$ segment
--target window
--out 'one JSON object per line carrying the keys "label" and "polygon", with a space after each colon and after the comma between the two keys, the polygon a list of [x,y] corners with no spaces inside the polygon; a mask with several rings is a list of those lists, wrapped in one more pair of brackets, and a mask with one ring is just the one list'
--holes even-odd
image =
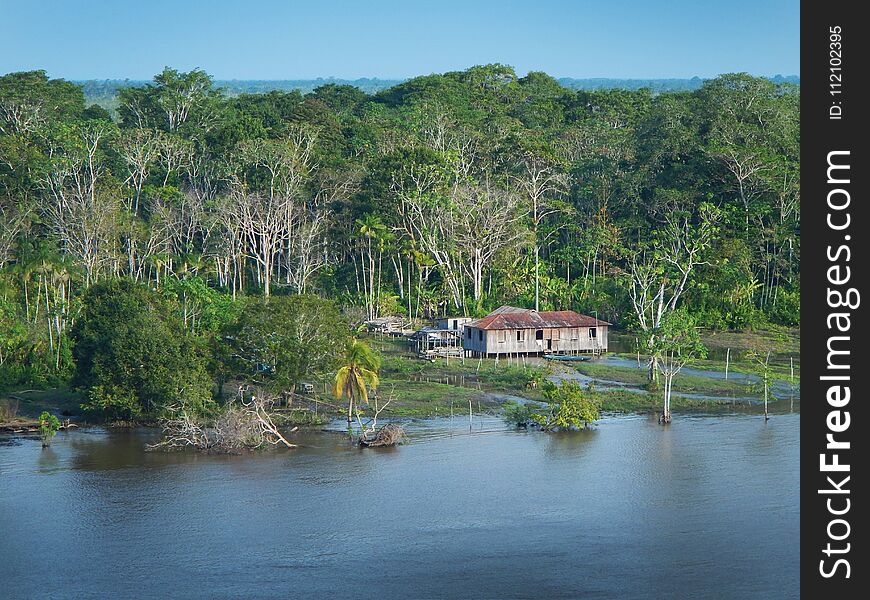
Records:
{"label": "window", "polygon": [[503,344],[506,340],[507,335],[505,330],[499,330],[498,333],[498,342]]}
{"label": "window", "polygon": [[467,336],[470,340],[472,336],[472,330],[473,329],[469,328],[467,330]]}
{"label": "window", "polygon": [[453,323],[453,327],[452,327],[455,331],[458,327],[458,320],[454,320]]}
{"label": "window", "polygon": [[478,330],[478,335],[479,341],[483,341],[484,337],[483,330]]}
{"label": "window", "polygon": [[535,331],[535,339],[538,340],[543,340],[544,338],[544,334],[543,330],[540,329]]}
{"label": "window", "polygon": [[579,328],[571,328],[570,333],[571,340],[577,340],[579,337]]}
{"label": "window", "polygon": [[525,339],[525,330],[517,330],[516,335],[517,342],[522,343],[524,343]]}
{"label": "window", "polygon": [[589,330],[589,338],[594,340],[597,336],[597,328],[595,327],[590,327]]}

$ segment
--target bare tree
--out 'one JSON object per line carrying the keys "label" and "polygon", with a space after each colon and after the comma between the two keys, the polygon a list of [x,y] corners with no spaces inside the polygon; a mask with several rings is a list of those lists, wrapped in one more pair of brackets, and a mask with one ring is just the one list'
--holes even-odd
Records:
{"label": "bare tree", "polygon": [[110,192],[100,190],[99,186],[103,171],[98,152],[100,145],[108,132],[106,125],[97,124],[81,127],[71,139],[51,150],[52,157],[50,167],[40,183],[46,194],[41,208],[48,226],[58,240],[62,249],[76,258],[85,270],[86,287],[97,279],[103,266],[114,261],[113,251],[117,248],[116,240],[120,211],[120,200]]}
{"label": "bare tree", "polygon": [[539,271],[541,250],[551,236],[555,234],[555,229],[542,236],[541,227],[546,220],[564,208],[562,204],[556,201],[558,196],[564,194],[567,189],[567,177],[559,170],[554,162],[546,159],[537,154],[528,152],[517,163],[518,172],[512,179],[528,199],[532,230],[535,237],[533,245],[535,284],[535,311],[540,309],[540,282]]}
{"label": "bare tree", "polygon": [[653,250],[634,255],[630,260],[630,298],[639,326],[645,334],[650,351],[649,378],[655,380],[658,357],[656,353],[656,332],[660,327],[665,316],[675,310],[693,271],[698,265],[705,264],[704,254],[712,242],[717,231],[718,211],[708,203],[701,206],[697,224],[693,224],[689,216],[672,212],[667,214],[661,238]]}
{"label": "bare tree", "polygon": [[29,209],[22,209],[15,205],[12,200],[8,198],[0,197],[0,268],[1,270],[13,255],[12,251],[17,237],[25,228],[30,213]]}
{"label": "bare tree", "polygon": [[463,265],[472,280],[473,296],[475,302],[483,297],[485,273],[491,266],[496,256],[507,248],[519,246],[519,242],[526,237],[527,230],[523,222],[528,213],[517,195],[505,189],[496,187],[487,181],[480,185],[464,186],[459,188],[454,196],[454,209],[458,226],[456,230],[456,240],[459,251],[464,255]]}
{"label": "bare tree", "polygon": [[404,232],[413,245],[432,258],[434,265],[440,272],[454,304],[457,308],[463,306],[463,295],[462,266],[453,248],[453,242],[456,238],[456,224],[449,200],[444,189],[442,175],[433,168],[414,166],[404,169],[403,177],[394,179],[392,189],[399,200],[399,212],[403,219]]}
{"label": "bare tree", "polygon": [[119,137],[116,147],[127,168],[127,178],[124,183],[131,186],[133,193],[127,208],[134,214],[138,214],[139,206],[143,187],[153,167],[157,162],[161,155],[162,140],[159,131],[144,129],[131,129],[123,131]]}

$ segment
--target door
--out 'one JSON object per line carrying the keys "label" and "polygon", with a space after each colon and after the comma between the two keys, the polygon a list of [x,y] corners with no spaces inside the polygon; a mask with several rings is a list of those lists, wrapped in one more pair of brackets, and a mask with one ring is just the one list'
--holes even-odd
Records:
{"label": "door", "polygon": [[552,338],[548,338],[547,341],[547,348],[548,350],[552,350]]}

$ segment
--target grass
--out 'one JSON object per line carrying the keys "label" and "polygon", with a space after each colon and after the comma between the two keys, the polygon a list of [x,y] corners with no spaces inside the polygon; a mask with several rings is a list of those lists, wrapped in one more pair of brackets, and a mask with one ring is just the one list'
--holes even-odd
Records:
{"label": "grass", "polygon": [[738,331],[704,331],[701,336],[703,342],[708,348],[724,350],[729,348],[734,352],[744,353],[750,351],[765,352],[769,351],[779,354],[800,352],[800,330],[795,328],[769,326],[762,329]]}
{"label": "grass", "polygon": [[[420,417],[449,414],[451,403],[458,414],[471,400],[475,408],[480,400],[481,409],[493,409],[501,403],[492,396],[500,393],[520,396],[532,400],[543,400],[539,389],[528,386],[530,382],[544,378],[551,371],[541,367],[507,365],[503,359],[497,365],[494,359],[450,359],[449,364],[444,358],[429,362],[416,359],[412,354],[406,341],[401,338],[371,337],[366,340],[382,353],[381,390],[393,389],[396,399],[388,410],[392,415]],[[681,373],[674,380],[673,410],[685,411],[735,410],[735,405],[728,396],[758,395],[757,385],[751,385],[744,381],[725,380]],[[727,332],[707,334],[709,348],[732,348],[732,356],[739,356],[749,350],[769,347],[776,352],[790,352],[800,348],[797,330],[774,329],[750,332]],[[654,389],[647,393],[625,390],[594,390],[588,391],[600,401],[602,411],[632,413],[658,410],[661,402],[660,393]],[[595,379],[609,380],[642,387],[648,385],[645,369],[586,362],[574,365],[578,371]],[[693,363],[692,367],[724,372],[724,360],[709,359]],[[731,361],[731,372],[755,373],[752,363],[744,360]],[[787,363],[772,363],[775,379],[789,380],[789,367]],[[684,398],[679,393],[724,396],[722,400]],[[799,384],[799,364],[795,364],[795,384]],[[624,354],[625,358],[635,358],[635,354]]]}
{"label": "grass", "polygon": [[[791,365],[787,362],[775,362],[772,356],[770,365],[773,379],[788,382],[792,379]],[[725,361],[713,359],[695,359],[687,366],[693,368],[724,373],[725,369]],[[758,374],[758,366],[754,363],[744,360],[731,360],[729,364],[729,373]],[[796,361],[793,366],[794,385],[800,385],[800,364]],[[638,358],[636,354],[620,353],[613,353],[610,355],[634,361]],[[641,355],[641,361],[647,361],[647,356]]]}
{"label": "grass", "polygon": [[[744,381],[722,380],[681,373],[674,378],[673,386],[674,392],[694,393],[715,396],[737,396],[751,393],[751,386]],[[616,366],[598,363],[589,362],[577,364],[576,369],[583,374],[598,379],[619,382],[639,386],[647,386],[647,370],[632,367]]]}
{"label": "grass", "polygon": [[541,395],[534,383],[542,380],[549,371],[539,367],[508,365],[504,359],[497,364],[494,359],[437,359],[433,362],[419,360],[411,352],[407,341],[401,338],[366,336],[366,341],[381,353],[382,359],[379,390],[382,395],[390,395],[395,398],[385,413],[392,416],[415,417],[442,416],[467,411],[469,400],[475,412],[497,409],[502,403],[494,398],[493,394],[521,395],[530,399],[540,399]]}
{"label": "grass", "polygon": [[[600,402],[600,410],[605,413],[643,413],[660,412],[662,399],[660,394],[646,394],[634,393],[622,390],[592,391],[590,393]],[[696,413],[727,412],[731,413],[735,412],[753,414],[760,414],[762,410],[761,405],[757,403],[749,404],[742,402],[703,400],[687,398],[675,394],[670,402],[673,412]],[[771,412],[790,412],[789,402],[784,400],[769,403]]]}
{"label": "grass", "polygon": [[484,410],[495,410],[500,404],[477,389],[441,383],[412,381],[395,381],[382,384],[380,390],[382,394],[387,393],[396,397],[384,413],[390,416],[420,418],[434,416],[447,416],[452,412],[456,414],[466,413],[470,400],[473,412],[478,413]]}

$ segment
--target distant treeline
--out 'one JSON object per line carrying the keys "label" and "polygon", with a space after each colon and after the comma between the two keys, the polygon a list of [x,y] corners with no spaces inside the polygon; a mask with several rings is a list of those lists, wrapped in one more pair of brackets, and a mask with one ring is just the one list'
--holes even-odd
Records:
{"label": "distant treeline", "polygon": [[[273,91],[298,91],[304,95],[323,85],[349,85],[357,88],[368,94],[373,94],[401,83],[406,80],[396,79],[362,78],[350,80],[349,79],[325,78],[290,80],[215,80],[214,85],[228,96],[237,96],[241,94],[250,94],[267,93]],[[104,80],[78,80],[73,82],[82,87],[87,102],[103,105],[114,101],[119,89],[143,86],[151,82],[142,80],[120,79],[108,79]]]}
{"label": "distant treeline", "polygon": [[[373,94],[407,81],[403,79],[384,79],[374,78],[342,79],[329,77],[325,78],[288,80],[214,80],[215,87],[223,90],[226,95],[231,96],[246,94],[267,93],[271,91],[298,91],[303,94],[307,94],[319,87],[328,84],[353,86],[368,94]],[[649,79],[585,78],[573,78],[567,77],[556,79],[560,85],[573,90],[633,90],[648,89],[655,93],[694,91],[700,89],[705,80],[697,76],[690,78]],[[116,104],[116,97],[119,89],[146,85],[149,81],[124,79],[73,81],[82,87],[87,102],[113,108]],[[785,76],[777,75],[768,79],[775,84],[789,83],[799,85],[800,77],[796,75]]]}
{"label": "distant treeline", "polygon": [[[583,78],[578,79],[572,78],[558,78],[558,82],[566,88],[578,90],[635,90],[648,89],[655,93],[687,91],[694,91],[700,89],[706,80],[697,76],[690,78],[648,79]],[[800,84],[800,77],[796,75],[785,76],[781,75],[768,78],[773,84]]]}

